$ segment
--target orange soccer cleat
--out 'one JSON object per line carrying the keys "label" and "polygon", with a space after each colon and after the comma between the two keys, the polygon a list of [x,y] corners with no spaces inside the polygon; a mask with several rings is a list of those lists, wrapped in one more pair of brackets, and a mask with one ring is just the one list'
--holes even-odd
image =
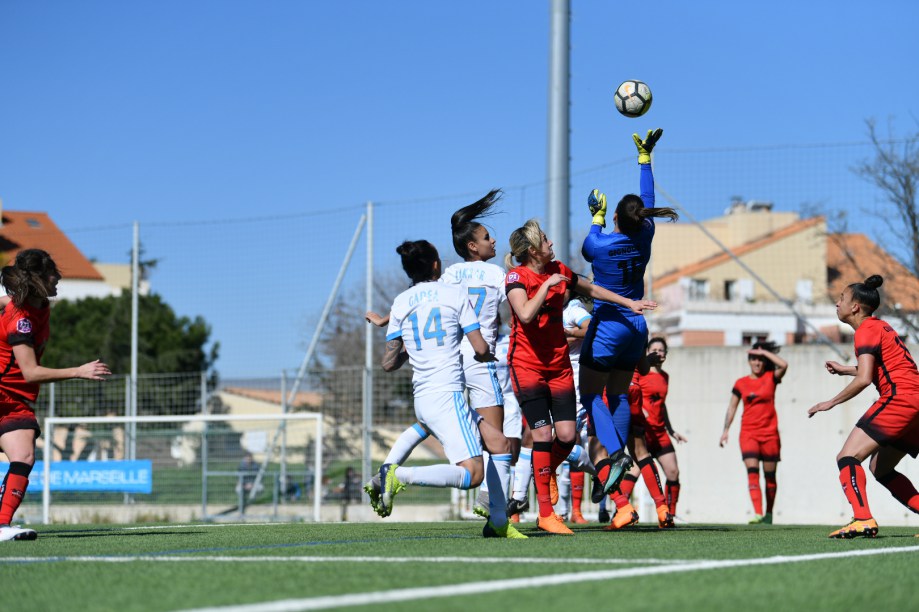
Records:
{"label": "orange soccer cleat", "polygon": [[537,522],[538,529],[551,533],[561,535],[574,535],[574,533],[565,525],[563,521],[557,514],[553,513],[544,517],[539,515]]}
{"label": "orange soccer cleat", "polygon": [[659,520],[659,528],[663,529],[675,527],[673,516],[669,513],[669,507],[666,503],[656,508]]}
{"label": "orange soccer cleat", "polygon": [[868,537],[872,538],[876,537],[879,529],[875,520],[873,518],[864,520],[857,520],[853,519],[851,523],[829,534],[829,538],[844,539],[851,539],[860,536]]}
{"label": "orange soccer cleat", "polygon": [[618,509],[610,524],[605,527],[605,530],[618,530],[631,525],[638,523],[639,519],[638,513],[635,510],[631,504],[627,504]]}
{"label": "orange soccer cleat", "polygon": [[584,517],[582,513],[579,509],[573,509],[571,515],[571,522],[577,524],[587,524],[588,522]]}

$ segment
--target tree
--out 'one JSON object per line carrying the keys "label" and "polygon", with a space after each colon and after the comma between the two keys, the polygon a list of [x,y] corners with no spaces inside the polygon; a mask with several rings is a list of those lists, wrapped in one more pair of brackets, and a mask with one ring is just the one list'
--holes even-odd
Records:
{"label": "tree", "polygon": [[861,161],[853,170],[860,177],[878,187],[892,208],[893,215],[883,217],[891,233],[900,243],[903,262],[914,275],[919,275],[919,202],[917,202],[917,186],[919,186],[919,131],[908,135],[902,139],[895,139],[892,124],[888,125],[889,138],[885,140],[878,135],[875,119],[866,120],[869,137],[873,146],[873,158]]}
{"label": "tree", "polygon": [[[52,368],[67,367],[101,358],[110,365],[113,372],[122,374],[130,372],[131,334],[131,292],[124,292],[120,295],[101,298],[91,297],[78,300],[61,300],[55,303],[51,320],[52,339],[42,358],[42,364]],[[140,296],[138,307],[138,373],[170,373],[210,371],[217,359],[219,344],[214,344],[208,351],[206,347],[212,330],[202,317],[178,317],[173,310],[158,294]]]}
{"label": "tree", "polygon": [[[886,281],[894,281],[901,296],[912,302],[919,301],[919,295],[907,288],[915,283],[905,282],[896,282],[897,278],[919,277],[919,189],[919,130],[901,139],[895,139],[892,123],[888,123],[888,139],[883,139],[879,136],[875,119],[867,119],[866,123],[870,140],[873,147],[873,157],[862,161],[853,168],[854,173],[877,187],[883,195],[891,209],[892,214],[882,216],[894,240],[885,241],[893,246],[891,252],[907,269],[898,271],[896,266],[889,266],[883,273]],[[882,304],[880,314],[891,313],[899,317],[915,339],[919,339],[919,323],[914,312],[904,312],[898,303]],[[876,260],[871,267],[877,268]],[[883,272],[875,269],[872,273]]]}
{"label": "tree", "polygon": [[[211,330],[203,318],[178,317],[170,306],[156,294],[140,297],[138,307],[138,374],[179,374],[165,378],[139,377],[137,390],[138,410],[139,414],[189,414],[201,412],[200,372],[211,372],[206,384],[210,390],[216,386],[216,374],[212,369],[217,358],[219,345],[215,344],[208,349]],[[131,294],[125,291],[121,296],[93,297],[76,300],[61,300],[54,303],[51,319],[52,337],[42,357],[42,365],[54,368],[69,367],[102,358],[109,365],[116,377],[129,375],[131,365]],[[111,382],[102,384],[82,382],[72,393],[65,385],[59,394],[57,414],[64,416],[103,414],[124,403],[124,387]],[[210,412],[219,412],[221,408],[216,396],[212,395],[209,401]]]}

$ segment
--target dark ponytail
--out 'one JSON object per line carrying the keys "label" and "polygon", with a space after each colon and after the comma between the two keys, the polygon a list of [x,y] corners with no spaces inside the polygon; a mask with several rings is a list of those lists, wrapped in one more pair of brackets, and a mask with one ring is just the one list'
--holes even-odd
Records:
{"label": "dark ponytail", "polygon": [[852,299],[864,307],[868,312],[869,316],[880,306],[880,295],[878,290],[883,284],[883,278],[879,275],[872,275],[863,282],[850,284],[847,288],[851,291]]}
{"label": "dark ponytail", "polygon": [[481,199],[456,211],[451,218],[452,239],[456,253],[465,260],[469,258],[468,243],[474,240],[474,232],[482,225],[473,220],[493,213],[489,212],[491,208],[502,196],[502,191],[498,189],[493,189]]}
{"label": "dark ponytail", "polygon": [[440,262],[439,254],[434,246],[426,240],[406,241],[396,248],[396,252],[401,256],[403,269],[414,284],[437,279],[439,274],[435,275],[435,264]]}
{"label": "dark ponytail", "polygon": [[639,196],[634,194],[628,194],[621,199],[616,208],[617,224],[619,231],[626,235],[632,235],[641,230],[645,219],[653,217],[665,217],[672,221],[678,220],[678,214],[675,209],[666,207],[647,208]]}
{"label": "dark ponytail", "polygon": [[21,307],[31,298],[47,299],[49,295],[49,278],[53,276],[60,278],[61,274],[52,258],[46,251],[39,249],[28,249],[18,252],[13,265],[6,266],[0,269],[0,282],[16,307]]}

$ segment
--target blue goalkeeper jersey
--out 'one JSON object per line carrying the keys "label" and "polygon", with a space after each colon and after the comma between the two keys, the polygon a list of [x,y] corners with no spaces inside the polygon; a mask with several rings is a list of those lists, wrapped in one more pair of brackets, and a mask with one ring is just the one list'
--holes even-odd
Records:
{"label": "blue goalkeeper jersey", "polygon": [[[632,300],[638,300],[644,298],[644,273],[650,258],[652,241],[655,231],[653,219],[644,219],[641,230],[632,236],[615,232],[604,234],[600,225],[592,225],[582,247],[582,254],[592,265],[593,283]],[[653,208],[655,204],[654,182],[651,164],[642,164],[640,174],[640,196],[646,208]],[[629,315],[635,314],[627,308],[610,304],[601,300],[596,300],[595,312],[601,305],[612,306]]]}

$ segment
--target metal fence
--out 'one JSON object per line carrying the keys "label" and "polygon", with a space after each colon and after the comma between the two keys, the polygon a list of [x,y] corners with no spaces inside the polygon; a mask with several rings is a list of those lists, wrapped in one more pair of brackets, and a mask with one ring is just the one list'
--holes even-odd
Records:
{"label": "metal fence", "polygon": [[[308,372],[295,396],[288,395],[295,375],[285,372],[274,378],[243,378],[220,380],[199,373],[138,376],[136,413],[130,406],[130,377],[114,376],[108,382],[67,381],[46,385],[35,407],[44,431],[37,448],[37,467],[19,518],[75,522],[259,518],[293,520],[340,519],[369,510],[362,501],[363,425],[363,367],[349,367]],[[415,422],[409,371],[386,375],[378,371],[374,377],[370,461],[378,467],[398,433]],[[451,504],[449,491],[417,487],[399,497],[404,504]],[[51,491],[51,506],[42,508],[42,486],[61,485],[60,479],[107,481]],[[418,448],[409,464],[445,461],[438,444]],[[324,435],[316,437],[315,425],[298,422],[311,416],[322,419]],[[66,471],[49,477],[47,465]],[[150,486],[136,489],[138,478]],[[295,423],[280,419],[287,414]]]}

